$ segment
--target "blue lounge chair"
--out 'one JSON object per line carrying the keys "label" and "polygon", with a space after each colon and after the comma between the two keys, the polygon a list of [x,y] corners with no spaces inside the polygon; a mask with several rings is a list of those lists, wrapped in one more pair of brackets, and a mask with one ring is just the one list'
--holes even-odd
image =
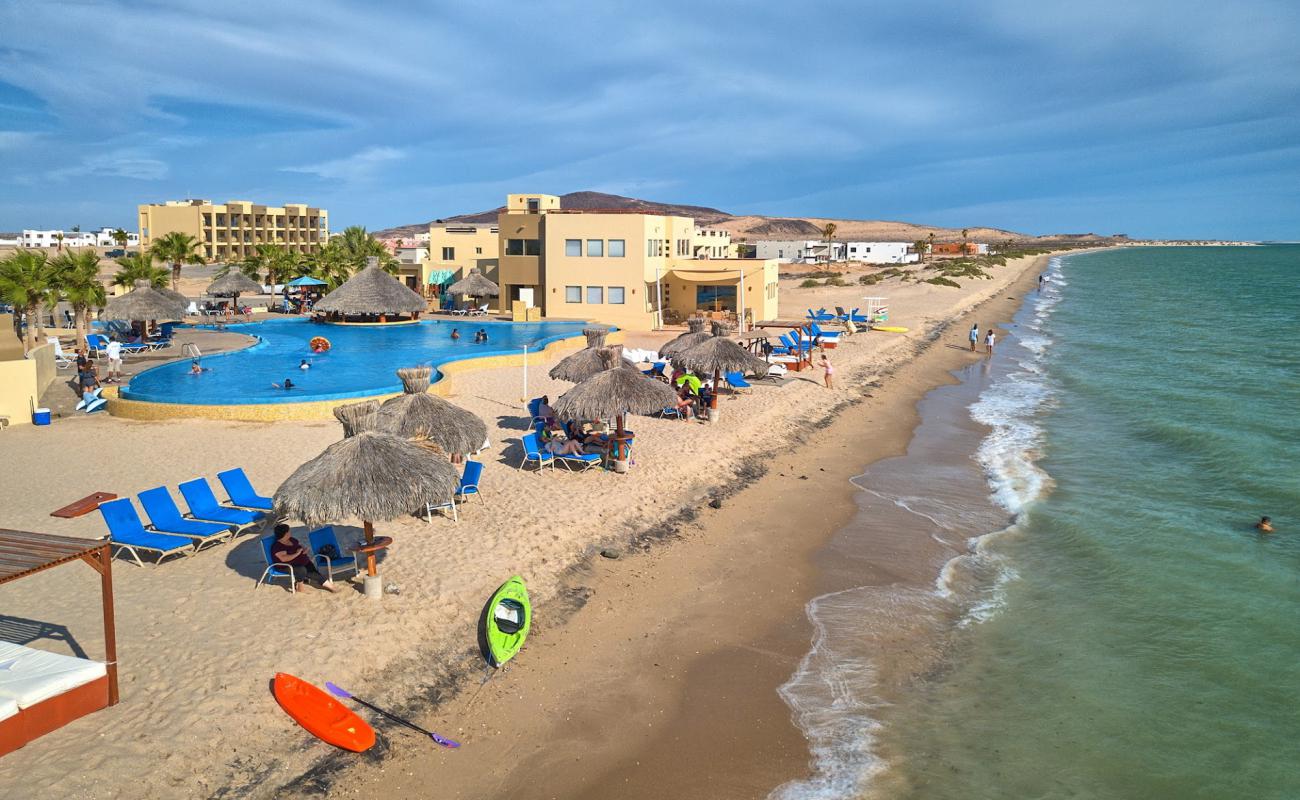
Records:
{"label": "blue lounge chair", "polygon": [[185,537],[147,531],[129,498],[119,498],[99,504],[99,509],[109,530],[108,540],[111,546],[118,548],[117,553],[127,552],[140,567],[145,566],[138,551],[156,553],[156,563],[161,563],[166,557],[174,555],[189,556],[196,552],[193,542]]}
{"label": "blue lounge chair", "polygon": [[201,549],[208,544],[215,544],[232,536],[236,529],[233,525],[185,519],[166,487],[156,487],[139,493],[138,498],[150,520],[152,529],[158,532],[190,537],[194,540],[196,549]]}
{"label": "blue lounge chair", "polygon": [[193,518],[236,525],[248,525],[262,520],[266,515],[262,512],[228,507],[220,504],[205,478],[197,478],[178,485]]}
{"label": "blue lounge chair", "polygon": [[[313,560],[319,568],[326,572],[328,580],[332,581],[336,570],[343,571],[350,569],[355,573],[358,568],[356,555],[345,555],[337,539],[336,533],[332,526],[326,526],[313,531],[308,534],[308,545],[313,555]],[[325,555],[320,552],[325,546],[332,546],[338,554],[334,556]]]}
{"label": "blue lounge chair", "polygon": [[831,321],[835,319],[834,314],[829,313],[823,308],[815,312],[810,307],[807,311],[807,319],[820,322],[823,321]]}
{"label": "blue lounge chair", "polygon": [[840,331],[825,331],[815,322],[809,323],[809,329],[813,336],[819,338],[825,343],[838,343],[841,335]]}
{"label": "blue lounge chair", "polygon": [[752,384],[746,381],[741,372],[730,372],[723,375],[725,382],[736,390],[752,388]]}
{"label": "blue lounge chair", "polygon": [[258,588],[264,582],[277,578],[288,578],[291,593],[296,591],[296,580],[292,568],[286,564],[277,562],[273,557],[271,549],[277,537],[273,534],[261,538],[260,542],[264,558],[267,566],[254,588]]}
{"label": "blue lounge chair", "polygon": [[859,308],[852,308],[848,318],[856,324],[866,324],[871,321],[868,317],[858,314]]}
{"label": "blue lounge chair", "polygon": [[522,444],[524,452],[524,456],[519,469],[523,469],[529,462],[536,462],[539,470],[548,465],[554,468],[554,458],[552,453],[542,450],[540,445],[540,441],[537,433],[527,433],[522,438]]}
{"label": "blue lounge chair", "polygon": [[483,469],[483,463],[467,459],[456,495],[463,500],[467,499],[470,495],[481,496],[479,485]]}
{"label": "blue lounge chair", "polygon": [[556,455],[554,458],[555,463],[563,464],[570,471],[584,471],[600,465],[603,460],[602,455],[595,453],[585,453],[581,455],[569,454]]}
{"label": "blue lounge chair", "polygon": [[230,503],[237,506],[268,511],[273,510],[273,502],[271,498],[260,496],[254,489],[241,467],[221,472],[217,476],[229,496]]}

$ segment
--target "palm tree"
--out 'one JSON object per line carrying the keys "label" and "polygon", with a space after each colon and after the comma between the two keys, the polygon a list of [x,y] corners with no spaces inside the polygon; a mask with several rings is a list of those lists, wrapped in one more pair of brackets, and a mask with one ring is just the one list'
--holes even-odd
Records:
{"label": "palm tree", "polygon": [[348,279],[356,269],[342,247],[335,240],[328,243],[316,252],[307,256],[304,265],[311,276],[326,282],[328,290],[332,290],[336,288]]}
{"label": "palm tree", "polygon": [[99,255],[91,248],[76,251],[70,250],[57,257],[53,263],[58,272],[57,282],[63,296],[72,305],[74,324],[78,346],[85,346],[93,309],[104,307],[107,300],[105,288],[99,279]]}
{"label": "palm tree", "polygon": [[933,253],[933,249],[935,237],[935,233],[931,232],[928,235],[927,253],[932,257]]}
{"label": "palm tree", "polygon": [[233,267],[261,284],[265,275],[265,283],[273,286],[295,276],[300,270],[300,255],[291,252],[285,247],[273,244],[259,244],[254,248],[254,253],[238,263],[225,265],[215,273],[218,278],[226,276]]}
{"label": "palm tree", "polygon": [[121,228],[119,228],[112,231],[111,235],[116,244],[124,250],[129,240],[129,236],[125,230]]}
{"label": "palm tree", "polygon": [[923,238],[922,240],[918,240],[913,243],[913,247],[920,256],[920,262],[925,264],[927,251],[927,242]]}
{"label": "palm tree", "polygon": [[381,268],[390,273],[397,273],[400,264],[389,250],[362,226],[350,226],[344,230],[340,236],[332,240],[329,244],[336,244],[340,249],[345,259],[354,271],[364,268],[367,257],[377,257]]}
{"label": "palm tree", "polygon": [[169,282],[170,274],[166,268],[154,266],[153,257],[148,251],[144,251],[115,259],[120,268],[115,274],[112,281],[114,285],[129,288],[134,286],[136,280],[147,280],[153,288],[166,288]]}
{"label": "palm tree", "polygon": [[967,256],[968,252],[968,246],[967,241],[969,230],[966,228],[962,228],[961,235],[963,240],[962,247],[962,254]]}
{"label": "palm tree", "polygon": [[171,264],[171,287],[173,291],[179,291],[179,281],[183,264],[201,264],[206,263],[200,249],[201,245],[198,239],[182,232],[170,232],[158,238],[151,247],[153,258]]}
{"label": "palm tree", "polygon": [[40,319],[42,306],[47,302],[54,288],[58,270],[51,263],[46,253],[40,250],[23,249],[0,261],[0,298],[22,310],[28,320],[24,344],[25,351],[30,352],[37,344],[38,328],[40,336],[44,337],[44,327]]}
{"label": "palm tree", "polygon": [[832,251],[833,239],[837,229],[837,225],[832,222],[828,222],[821,230],[822,235],[827,243],[827,249],[826,258],[828,265],[832,259]]}
{"label": "palm tree", "polygon": [[58,231],[55,235],[57,251],[61,253],[62,251],[62,244],[66,235],[61,231]]}

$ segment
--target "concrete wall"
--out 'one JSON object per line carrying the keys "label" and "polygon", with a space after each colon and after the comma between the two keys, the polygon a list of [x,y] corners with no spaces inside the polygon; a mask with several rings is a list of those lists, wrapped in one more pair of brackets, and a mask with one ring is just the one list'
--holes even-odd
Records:
{"label": "concrete wall", "polygon": [[53,345],[46,344],[33,349],[30,358],[0,361],[0,416],[8,416],[11,425],[31,424],[31,410],[39,405],[39,397],[58,377],[53,354]]}

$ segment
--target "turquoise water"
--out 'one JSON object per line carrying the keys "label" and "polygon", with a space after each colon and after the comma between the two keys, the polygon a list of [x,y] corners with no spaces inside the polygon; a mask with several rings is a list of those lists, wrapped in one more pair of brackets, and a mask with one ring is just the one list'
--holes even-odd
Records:
{"label": "turquoise water", "polygon": [[[995,501],[1017,517],[1011,528],[981,543],[978,558],[996,564],[955,634],[947,669],[892,709],[888,751],[901,754],[889,795],[914,798],[1300,798],[1300,282],[1300,246],[1252,248],[1160,248],[1111,251],[1058,259],[1047,291],[1025,308],[1003,354],[1003,374],[984,389],[971,414],[994,427],[977,454]],[[1251,525],[1264,514],[1272,516],[1278,533],[1261,536]]]}
{"label": "turquoise water", "polygon": [[[402,391],[394,371],[402,367],[439,366],[459,359],[518,353],[526,346],[532,351],[560,338],[579,335],[585,326],[582,322],[511,323],[476,320],[427,320],[415,325],[384,327],[353,327],[315,324],[302,317],[226,326],[227,330],[257,336],[258,343],[244,350],[202,357],[201,364],[207,371],[200,375],[190,375],[190,361],[177,362],[150,369],[132,378],[123,395],[127,399],[188,404],[278,403],[351,398]],[[333,345],[327,353],[314,355],[308,343],[316,336],[325,336]],[[482,328],[489,334],[488,343],[474,343],[474,333]],[[296,387],[289,391],[273,387],[288,376]],[[449,336],[457,328],[462,337],[454,342]],[[305,358],[311,369],[298,368]]]}

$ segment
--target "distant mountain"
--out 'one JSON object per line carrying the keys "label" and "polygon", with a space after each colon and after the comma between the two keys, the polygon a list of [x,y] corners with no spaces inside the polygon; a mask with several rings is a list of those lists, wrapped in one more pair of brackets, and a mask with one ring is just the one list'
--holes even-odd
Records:
{"label": "distant mountain", "polygon": [[[753,215],[738,216],[715,208],[653,201],[591,191],[579,191],[561,196],[561,208],[591,210],[604,209],[638,211],[646,213],[692,217],[702,226],[730,230],[734,240],[751,242],[776,239],[819,239],[827,222],[836,224],[835,238],[842,240],[886,241],[914,241],[927,239],[932,233],[936,241],[960,241],[961,228],[948,228],[893,221],[772,217]],[[969,241],[992,242],[1071,238],[1090,238],[1093,234],[1071,234],[1041,237],[990,227],[972,227],[967,230]],[[495,222],[503,207],[487,211],[458,215],[440,220],[447,222],[480,223]],[[426,232],[430,223],[400,226],[374,232],[378,238],[398,238]]]}

